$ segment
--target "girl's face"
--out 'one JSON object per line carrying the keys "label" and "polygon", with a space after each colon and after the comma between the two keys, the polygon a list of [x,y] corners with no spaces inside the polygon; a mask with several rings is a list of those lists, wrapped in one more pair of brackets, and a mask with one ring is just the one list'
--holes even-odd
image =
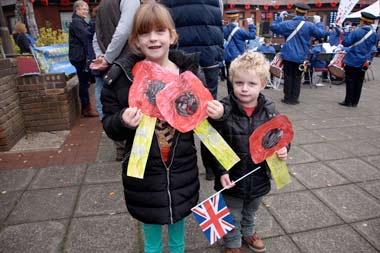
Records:
{"label": "girl's face", "polygon": [[255,70],[249,71],[241,71],[237,70],[234,74],[233,79],[233,90],[234,94],[237,98],[241,105],[245,107],[253,107],[257,105],[257,100],[260,92],[265,88]]}
{"label": "girl's face", "polygon": [[143,54],[145,55],[146,59],[157,63],[161,65],[164,61],[168,60],[169,48],[172,43],[175,43],[168,28],[155,28],[149,32],[138,35],[136,44]]}

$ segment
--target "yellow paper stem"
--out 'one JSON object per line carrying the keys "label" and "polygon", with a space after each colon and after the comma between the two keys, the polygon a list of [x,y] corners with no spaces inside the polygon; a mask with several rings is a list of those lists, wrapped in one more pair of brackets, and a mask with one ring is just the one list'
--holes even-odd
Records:
{"label": "yellow paper stem", "polygon": [[129,161],[127,171],[127,176],[143,179],[147,160],[149,154],[154,131],[157,118],[153,117],[149,117],[148,115],[143,114],[142,120],[137,128],[132,147]]}
{"label": "yellow paper stem", "polygon": [[287,166],[285,161],[279,159],[276,153],[271,156],[267,157],[266,161],[270,169],[272,176],[273,179],[276,185],[277,189],[280,189],[291,182],[290,175],[289,175]]}
{"label": "yellow paper stem", "polygon": [[217,131],[211,126],[209,122],[205,119],[193,130],[203,143],[208,149],[215,157],[226,170],[229,170],[233,165],[237,163],[240,159],[236,154]]}

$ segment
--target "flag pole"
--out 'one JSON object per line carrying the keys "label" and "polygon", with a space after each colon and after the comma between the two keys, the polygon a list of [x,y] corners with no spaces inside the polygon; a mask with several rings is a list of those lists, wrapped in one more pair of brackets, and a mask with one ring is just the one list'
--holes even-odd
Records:
{"label": "flag pole", "polygon": [[[248,176],[256,171],[262,167],[260,166],[258,167],[241,177],[235,181],[234,182],[235,184],[241,180]],[[206,201],[211,198],[217,195],[226,189],[228,188],[226,187],[224,187],[224,188],[220,190],[208,198],[201,202],[202,203],[196,204],[198,205],[196,206],[201,205]]]}

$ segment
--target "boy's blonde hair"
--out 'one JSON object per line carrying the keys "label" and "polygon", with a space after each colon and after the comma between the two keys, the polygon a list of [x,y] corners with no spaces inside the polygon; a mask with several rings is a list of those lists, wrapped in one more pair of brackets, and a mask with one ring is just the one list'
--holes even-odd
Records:
{"label": "boy's blonde hair", "polygon": [[145,33],[150,32],[154,29],[169,29],[170,34],[176,44],[178,40],[178,35],[175,29],[174,22],[169,11],[166,7],[161,4],[157,3],[148,3],[140,5],[134,17],[133,25],[131,33],[128,40],[128,44],[131,50],[135,53],[141,53],[137,47],[136,43],[139,35]]}
{"label": "boy's blonde hair", "polygon": [[262,53],[256,52],[247,52],[242,55],[239,56],[232,61],[230,66],[229,73],[229,77],[231,82],[233,82],[234,76],[236,72],[249,72],[253,70],[254,70],[260,79],[261,85],[265,86],[269,78],[270,74],[269,70],[270,66],[268,61]]}

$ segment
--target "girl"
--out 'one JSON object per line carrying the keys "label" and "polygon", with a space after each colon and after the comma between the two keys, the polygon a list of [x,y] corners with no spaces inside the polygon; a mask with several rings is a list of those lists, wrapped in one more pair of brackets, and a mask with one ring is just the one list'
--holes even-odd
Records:
{"label": "girl", "polygon": [[188,70],[199,76],[198,56],[194,54],[185,54],[181,51],[169,50],[170,46],[176,43],[178,38],[171,15],[165,7],[157,3],[148,3],[140,6],[135,16],[131,33],[128,42],[131,52],[115,62],[105,77],[106,84],[103,89],[101,97],[104,111],[103,126],[108,136],[117,141],[126,140],[126,150],[127,156],[123,162],[123,181],[126,205],[131,215],[143,223],[145,252],[162,252],[162,224],[168,224],[169,239],[168,244],[169,251],[173,253],[184,252],[185,217],[190,214],[191,208],[197,204],[199,187],[197,159],[193,136],[192,132],[182,133],[178,132],[166,122],[157,119],[155,131],[143,179],[128,177],[126,171],[136,129],[143,117],[139,108],[129,107],[128,98],[130,87],[133,81],[132,68],[139,61],[144,59],[158,64],[163,68],[177,75]]}

